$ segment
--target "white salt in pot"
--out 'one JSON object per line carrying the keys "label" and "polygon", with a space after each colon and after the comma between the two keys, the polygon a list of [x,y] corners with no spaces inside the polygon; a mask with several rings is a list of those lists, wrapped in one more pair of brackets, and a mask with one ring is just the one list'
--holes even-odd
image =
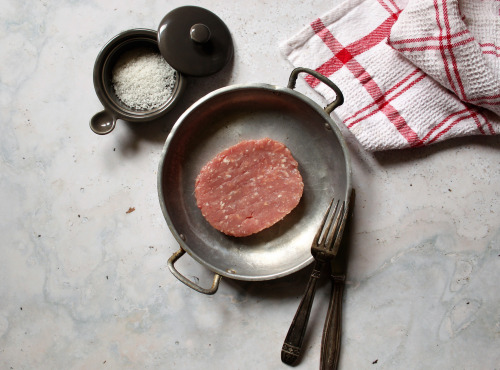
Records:
{"label": "white salt in pot", "polygon": [[160,55],[158,44],[158,35],[156,31],[148,29],[131,29],[117,35],[108,42],[99,53],[94,65],[93,76],[94,88],[99,99],[104,107],[103,111],[99,112],[92,117],[90,121],[90,128],[97,134],[103,135],[111,132],[114,128],[118,119],[122,119],[130,122],[144,122],[153,120],[158,118],[170,111],[179,99],[185,88],[186,82],[185,78],[179,71],[175,70],[175,83],[173,87],[172,93],[167,96],[167,99],[158,106],[152,109],[144,109],[132,108],[121,101],[115,92],[112,81],[112,71],[115,65],[125,53],[135,50],[144,50],[151,51]]}

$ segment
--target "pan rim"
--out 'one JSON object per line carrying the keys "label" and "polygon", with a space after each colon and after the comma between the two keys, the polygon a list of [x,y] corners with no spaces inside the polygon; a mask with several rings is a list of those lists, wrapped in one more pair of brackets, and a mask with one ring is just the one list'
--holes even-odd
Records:
{"label": "pan rim", "polygon": [[224,94],[232,93],[241,90],[248,90],[252,89],[269,91],[291,95],[309,105],[316,112],[322,116],[325,122],[329,123],[342,150],[346,175],[346,183],[345,200],[349,199],[352,188],[351,180],[352,174],[350,154],[344,137],[333,118],[325,112],[321,106],[305,95],[287,87],[283,87],[264,83],[250,83],[248,84],[237,84],[224,87],[215,90],[205,95],[193,104],[179,117],[168,135],[162,150],[157,173],[157,188],[159,199],[161,209],[170,231],[181,248],[185,251],[196,261],[211,271],[222,276],[237,280],[250,281],[260,281],[276,279],[289,275],[300,270],[310,264],[313,260],[312,256],[293,267],[276,273],[250,276],[223,270],[209,263],[199,256],[194,252],[176,229],[171,216],[166,207],[166,200],[162,190],[164,171],[164,164],[174,138],[187,117],[193,113],[199,107],[215,97]]}

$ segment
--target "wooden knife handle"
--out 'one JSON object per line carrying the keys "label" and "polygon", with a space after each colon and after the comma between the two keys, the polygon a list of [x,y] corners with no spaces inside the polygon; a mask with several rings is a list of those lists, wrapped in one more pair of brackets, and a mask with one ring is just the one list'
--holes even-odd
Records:
{"label": "wooden knife handle", "polygon": [[322,261],[316,261],[315,265],[312,271],[303,297],[298,308],[283,344],[281,352],[281,359],[283,363],[290,365],[294,364],[298,360],[301,350],[314,298],[316,289],[316,284],[321,274],[321,270],[324,264]]}
{"label": "wooden knife handle", "polygon": [[341,334],[342,306],[343,294],[345,283],[345,275],[339,275],[337,276],[332,276],[332,288],[331,297],[323,332],[322,339],[320,359],[320,370],[328,370],[337,369],[338,365],[341,345]]}

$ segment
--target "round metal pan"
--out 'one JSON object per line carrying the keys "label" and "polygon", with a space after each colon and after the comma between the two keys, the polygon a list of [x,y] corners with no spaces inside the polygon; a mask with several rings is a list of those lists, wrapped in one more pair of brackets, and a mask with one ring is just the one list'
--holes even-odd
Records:
{"label": "round metal pan", "polygon": [[[287,88],[264,84],[234,85],[217,90],[205,96],[188,109],[177,121],[167,139],[162,153],[158,174],[158,188],[160,204],[169,228],[180,245],[180,250],[169,259],[169,268],[178,279],[199,292],[210,294],[216,292],[221,276],[248,281],[268,280],[284,276],[303,268],[313,261],[310,249],[311,243],[330,201],[333,196],[342,201],[347,201],[351,190],[351,171],[349,154],[341,133],[329,114],[343,99],[341,92],[331,81],[313,71],[301,68],[293,71]],[[267,137],[285,143],[298,163],[304,184],[303,196],[298,206],[281,221],[268,229],[247,237],[239,238],[225,235],[215,229],[205,220],[197,206],[194,194],[195,180],[202,167],[219,152],[243,140],[263,138]],[[324,109],[304,95],[293,90],[299,72],[312,73],[337,91],[337,100]],[[216,275],[211,289],[202,288],[185,277],[175,269],[174,264],[185,252]]]}

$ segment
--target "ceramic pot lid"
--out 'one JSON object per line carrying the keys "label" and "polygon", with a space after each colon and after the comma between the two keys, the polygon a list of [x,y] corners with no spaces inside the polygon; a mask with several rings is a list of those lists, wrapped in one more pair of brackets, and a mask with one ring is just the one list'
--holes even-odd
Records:
{"label": "ceramic pot lid", "polygon": [[184,74],[194,76],[206,76],[217,72],[223,68],[231,58],[233,54],[233,47],[231,35],[226,25],[218,16],[206,9],[194,6],[183,6],[170,11],[161,21],[158,31],[158,41],[160,52],[168,63],[175,69]]}

